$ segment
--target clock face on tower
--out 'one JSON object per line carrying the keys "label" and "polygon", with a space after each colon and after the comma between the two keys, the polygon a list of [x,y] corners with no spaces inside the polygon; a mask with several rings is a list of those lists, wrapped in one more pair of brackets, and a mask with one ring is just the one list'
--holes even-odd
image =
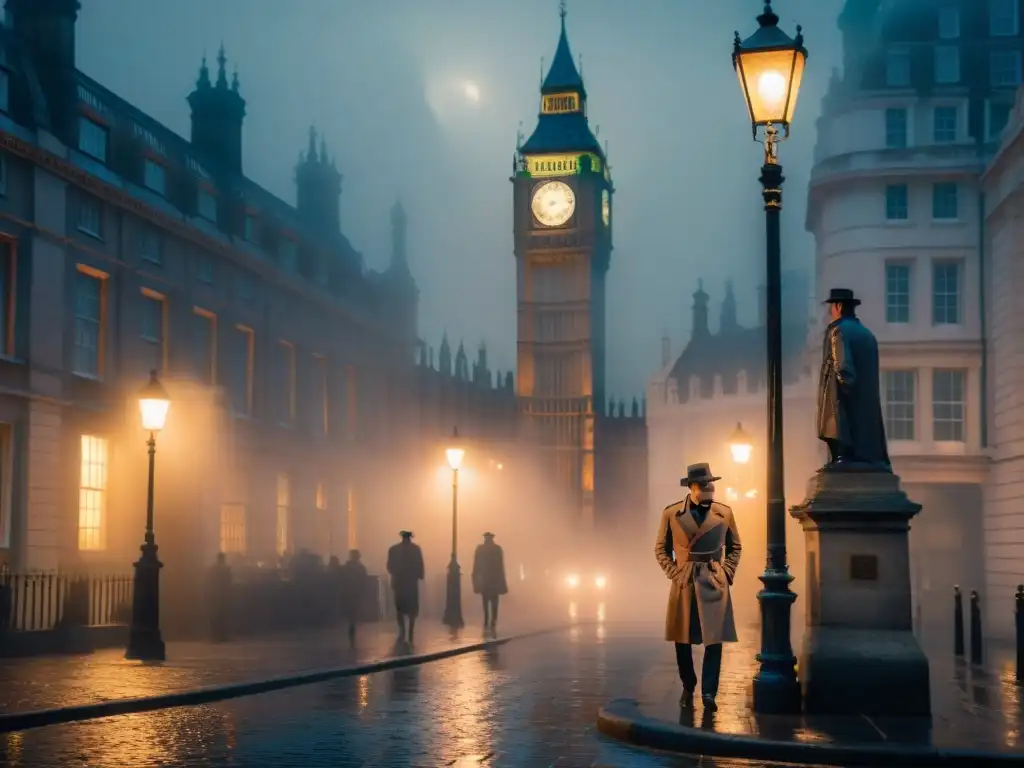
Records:
{"label": "clock face on tower", "polygon": [[610,207],[610,196],[608,190],[602,190],[602,208],[601,210],[603,223],[607,227],[610,223],[611,212]]}
{"label": "clock face on tower", "polygon": [[540,185],[535,189],[531,204],[531,209],[538,222],[544,226],[553,227],[559,226],[567,222],[574,213],[576,201],[572,189],[562,181],[550,181]]}

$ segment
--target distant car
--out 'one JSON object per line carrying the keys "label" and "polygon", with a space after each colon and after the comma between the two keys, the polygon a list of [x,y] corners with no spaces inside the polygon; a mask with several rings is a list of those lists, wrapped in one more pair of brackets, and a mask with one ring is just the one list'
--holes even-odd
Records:
{"label": "distant car", "polygon": [[544,601],[558,603],[560,609],[570,603],[586,605],[603,603],[610,589],[610,581],[605,571],[591,568],[583,569],[573,566],[567,567],[538,567],[532,570],[524,568],[521,573],[521,580],[534,596],[540,598]]}

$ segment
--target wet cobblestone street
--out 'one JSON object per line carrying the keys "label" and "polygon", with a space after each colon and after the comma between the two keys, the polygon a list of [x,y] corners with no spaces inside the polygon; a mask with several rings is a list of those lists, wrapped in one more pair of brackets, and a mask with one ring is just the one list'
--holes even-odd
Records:
{"label": "wet cobblestone street", "polygon": [[489,652],[474,653],[435,663],[221,703],[103,719],[0,736],[0,765],[6,768],[179,766],[191,768],[200,766],[382,768],[484,765],[535,768],[547,766],[620,766],[624,768],[729,768],[764,764],[654,755],[606,741],[595,733],[596,710],[611,697],[637,695],[650,666],[671,658],[671,646],[661,641],[658,628],[629,629],[598,625],[582,625],[564,632],[516,641]]}

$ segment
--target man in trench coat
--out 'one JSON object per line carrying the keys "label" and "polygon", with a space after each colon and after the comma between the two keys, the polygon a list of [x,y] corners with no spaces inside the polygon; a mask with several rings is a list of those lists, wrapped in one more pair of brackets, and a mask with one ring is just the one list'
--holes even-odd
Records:
{"label": "man in trench coat", "polygon": [[741,543],[732,508],[714,501],[715,481],[722,478],[713,475],[707,462],[689,465],[681,484],[689,489],[688,497],[663,509],[655,545],[655,555],[659,565],[671,581],[666,620],[666,640],[674,643],[679,675],[684,688],[680,701],[682,707],[691,707],[697,682],[692,656],[692,644],[705,645],[701,679],[703,703],[706,711],[715,711],[722,656],[722,643],[738,641],[730,591],[741,556]]}
{"label": "man in trench coat", "polygon": [[502,548],[494,542],[494,534],[490,532],[483,533],[484,542],[475,549],[472,577],[474,592],[482,597],[484,612],[484,631],[495,632],[498,612],[499,597],[508,593]]}
{"label": "man in trench coat", "polygon": [[[387,569],[390,576],[399,631],[399,642],[413,643],[415,624],[419,608],[419,583],[424,577],[424,563],[421,548],[412,542],[413,534],[409,531],[400,531],[401,541],[388,550]],[[406,619],[408,619],[408,635],[406,635]]]}

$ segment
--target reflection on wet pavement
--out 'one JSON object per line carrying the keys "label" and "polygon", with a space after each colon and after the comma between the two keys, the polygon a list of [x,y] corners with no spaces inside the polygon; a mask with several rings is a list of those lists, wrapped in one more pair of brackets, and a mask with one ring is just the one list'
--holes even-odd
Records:
{"label": "reflection on wet pavement", "polygon": [[512,643],[503,647],[431,664],[341,680],[212,705],[117,717],[0,736],[0,766],[27,768],[74,765],[120,768],[143,766],[267,766],[317,768],[440,766],[621,766],[625,768],[661,768],[759,766],[764,764],[647,754],[601,739],[594,728],[597,709],[610,698],[637,695],[644,675],[654,660],[672,655],[657,628],[634,630],[601,625],[579,625],[570,631]]}

